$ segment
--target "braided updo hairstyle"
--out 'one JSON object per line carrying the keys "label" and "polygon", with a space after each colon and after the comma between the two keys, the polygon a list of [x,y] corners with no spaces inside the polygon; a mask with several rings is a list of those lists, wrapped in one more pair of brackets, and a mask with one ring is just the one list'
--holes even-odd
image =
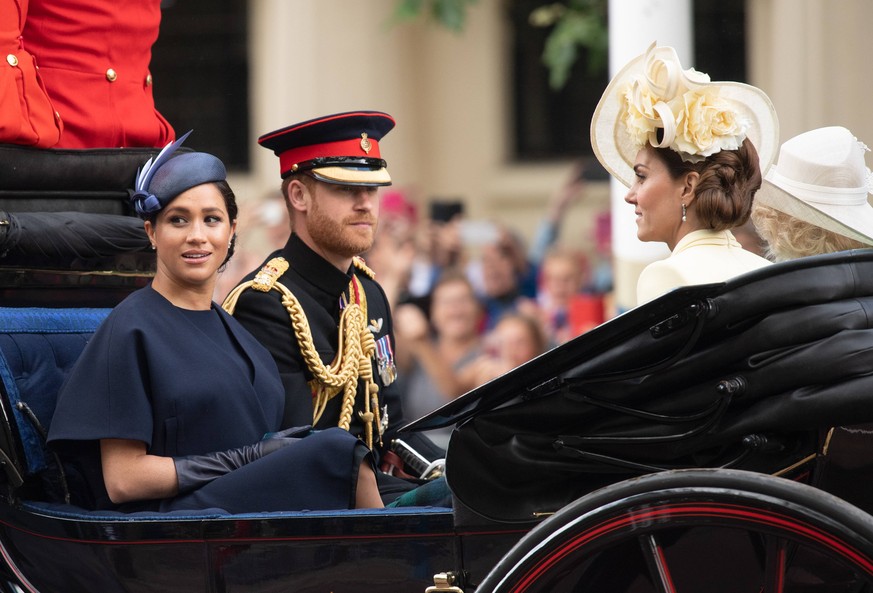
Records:
{"label": "braided updo hairstyle", "polygon": [[757,150],[749,140],[745,139],[739,149],[731,150],[722,150],[696,163],[683,161],[680,154],[668,148],[654,148],[655,152],[666,165],[671,177],[677,179],[690,172],[697,172],[700,178],[695,190],[696,196],[693,204],[698,218],[705,227],[717,231],[727,230],[744,224],[750,217],[754,195],[762,185],[762,175]]}

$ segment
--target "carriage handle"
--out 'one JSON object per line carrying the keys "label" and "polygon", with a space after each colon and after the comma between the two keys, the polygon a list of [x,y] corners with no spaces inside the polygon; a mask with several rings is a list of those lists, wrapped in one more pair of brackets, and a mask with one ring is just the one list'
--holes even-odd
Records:
{"label": "carriage handle", "polygon": [[464,593],[462,589],[454,585],[458,575],[454,572],[443,572],[435,574],[433,578],[434,582],[434,586],[426,588],[425,593]]}

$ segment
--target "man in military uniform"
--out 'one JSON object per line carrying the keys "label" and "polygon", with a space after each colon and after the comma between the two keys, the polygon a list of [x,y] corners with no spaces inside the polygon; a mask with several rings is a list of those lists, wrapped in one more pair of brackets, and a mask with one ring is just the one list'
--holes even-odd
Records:
{"label": "man in military uniform", "polygon": [[[392,183],[378,143],[396,125],[392,117],[382,112],[364,111],[330,115],[290,126],[261,136],[258,143],[278,155],[283,179],[282,190],[291,219],[292,233],[285,247],[269,256],[261,268],[248,276],[230,294],[223,305],[274,355],[286,390],[285,427],[312,424],[316,429],[339,425],[362,438],[383,461],[396,431],[403,423],[400,396],[395,386],[394,339],[387,297],[360,256],[373,245],[379,213],[378,188]],[[379,481],[386,501],[413,485],[383,476]],[[411,435],[417,447],[431,459],[444,453],[420,435]]]}

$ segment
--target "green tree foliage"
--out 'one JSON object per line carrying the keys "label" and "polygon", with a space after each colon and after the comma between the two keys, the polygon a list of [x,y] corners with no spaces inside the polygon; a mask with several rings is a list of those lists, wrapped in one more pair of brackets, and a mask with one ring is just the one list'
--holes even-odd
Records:
{"label": "green tree foliage", "polygon": [[552,28],[544,47],[542,58],[550,73],[549,80],[553,90],[563,88],[574,64],[579,56],[579,47],[588,49],[588,67],[590,75],[596,74],[607,66],[608,50],[608,39],[606,21],[606,0],[570,0],[566,2],[556,2],[539,7],[532,11],[529,20],[532,26]]}
{"label": "green tree foliage", "polygon": [[395,23],[417,19],[423,12],[439,24],[454,32],[458,33],[462,31],[468,6],[476,4],[478,0],[397,0],[392,20]]}
{"label": "green tree foliage", "polygon": [[[528,20],[533,27],[551,27],[541,58],[549,71],[550,86],[556,90],[563,88],[578,57],[580,48],[587,49],[589,73],[596,73],[607,67],[608,46],[607,27],[607,0],[565,0],[557,2],[545,3],[532,11]],[[479,0],[397,0],[392,20],[395,24],[417,18],[424,13],[442,26],[457,33],[463,30],[468,8]]]}

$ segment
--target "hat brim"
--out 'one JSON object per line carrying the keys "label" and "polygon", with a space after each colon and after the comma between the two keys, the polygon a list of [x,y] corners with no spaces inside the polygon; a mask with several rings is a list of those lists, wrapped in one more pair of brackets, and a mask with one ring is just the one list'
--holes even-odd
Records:
{"label": "hat brim", "polygon": [[320,167],[308,171],[312,176],[321,181],[341,185],[345,185],[374,187],[391,185],[392,181],[386,168],[373,169],[338,167]]}
{"label": "hat brim", "polygon": [[[633,167],[640,147],[632,138],[619,118],[622,110],[622,94],[625,88],[639,76],[644,75],[646,54],[642,54],[630,62],[615,75],[606,88],[593,114],[590,130],[592,149],[599,162],[614,176],[629,188],[634,182]],[[750,124],[747,136],[756,149],[759,156],[761,170],[764,175],[773,163],[779,147],[779,129],[776,111],[768,96],[757,87],[737,82],[691,82],[686,79],[685,83],[690,87],[702,87],[717,85],[720,90],[720,95],[736,104],[740,116],[747,118]]]}
{"label": "hat brim", "polygon": [[778,166],[774,166],[765,178],[761,188],[754,198],[757,203],[777,210],[797,219],[860,242],[873,246],[873,208],[868,203],[855,206],[841,205],[837,206],[810,202],[780,186],[774,175]]}

